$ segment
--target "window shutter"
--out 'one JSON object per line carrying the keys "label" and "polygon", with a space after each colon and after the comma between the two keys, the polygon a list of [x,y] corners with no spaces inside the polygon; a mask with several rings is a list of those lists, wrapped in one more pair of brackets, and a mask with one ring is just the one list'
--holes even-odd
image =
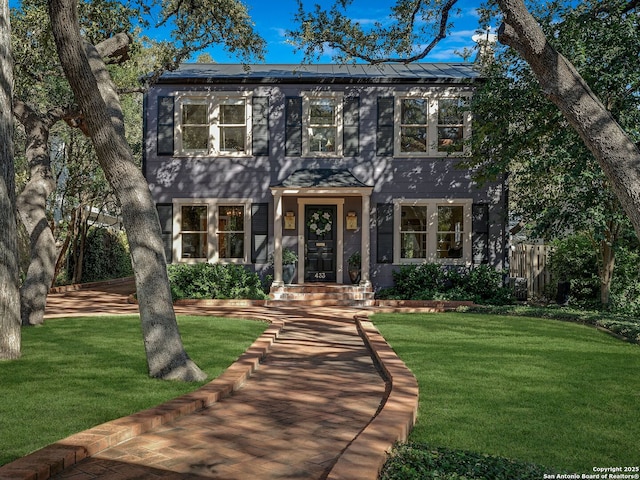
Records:
{"label": "window shutter", "polygon": [[174,151],[174,97],[168,96],[159,96],[158,99],[157,124],[157,155],[173,155]]}
{"label": "window shutter", "polygon": [[287,97],[285,100],[285,130],[286,139],[285,142],[285,156],[302,156],[302,97]]}
{"label": "window shutter", "polygon": [[394,97],[378,97],[377,135],[376,142],[378,156],[393,156],[394,146]]}
{"label": "window shutter", "polygon": [[251,205],[251,259],[252,263],[267,263],[268,259],[268,243],[269,203],[255,203]]}
{"label": "window shutter", "polygon": [[344,99],[343,112],[343,156],[357,156],[359,153],[359,115],[360,101],[359,97],[352,97]]}
{"label": "window shutter", "polygon": [[378,203],[376,210],[377,234],[377,263],[393,263],[393,217],[394,205],[392,204]]}
{"label": "window shutter", "polygon": [[269,155],[269,97],[253,97],[252,102],[252,151],[254,156],[265,156]]}
{"label": "window shutter", "polygon": [[472,204],[472,255],[474,264],[485,264],[489,262],[489,211],[488,204],[484,203]]}
{"label": "window shutter", "polygon": [[162,239],[164,246],[166,260],[167,264],[172,262],[172,255],[173,219],[173,208],[172,204],[156,204],[159,219],[161,230]]}

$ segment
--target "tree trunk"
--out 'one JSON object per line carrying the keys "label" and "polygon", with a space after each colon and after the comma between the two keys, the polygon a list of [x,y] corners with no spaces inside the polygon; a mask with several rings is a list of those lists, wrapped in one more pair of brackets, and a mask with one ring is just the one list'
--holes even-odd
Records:
{"label": "tree trunk", "polygon": [[86,125],[105,175],[115,192],[122,206],[123,220],[129,241],[139,304],[140,315],[149,371],[152,377],[189,381],[202,380],[207,377],[189,358],[183,347],[172,304],[159,221],[146,181],[133,162],[133,155],[125,139],[123,118],[118,97],[102,59],[94,47],[83,42],[80,36],[75,0],[49,0],[49,6],[53,33],[61,63],[86,121]]}
{"label": "tree trunk", "polygon": [[13,66],[11,52],[11,38],[8,0],[0,0],[0,359],[15,359],[20,357],[21,349],[19,282],[17,239],[15,180],[13,149],[13,115],[12,110]]}
{"label": "tree trunk", "polygon": [[510,46],[520,53],[531,67],[546,95],[560,110],[566,119],[579,134],[598,162],[610,182],[615,193],[633,224],[636,234],[640,239],[640,168],[640,151],[589,87],[571,63],[550,45],[537,22],[526,8],[522,0],[498,0],[499,5],[504,14],[505,22],[498,31],[498,39],[504,44]]}
{"label": "tree trunk", "polygon": [[56,183],[52,173],[48,140],[51,127],[58,119],[48,115],[41,116],[21,101],[14,101],[14,114],[24,127],[27,139],[26,154],[30,170],[30,180],[17,199],[17,208],[30,239],[30,261],[26,276],[20,291],[22,325],[35,325],[43,323],[47,296],[54,277],[57,254],[55,239],[46,215],[46,207],[47,199],[55,189]]}
{"label": "tree trunk", "polygon": [[609,305],[612,279],[615,265],[615,251],[611,242],[607,239],[603,239],[601,242],[601,252],[602,262],[600,274],[600,298],[602,305],[606,306]]}

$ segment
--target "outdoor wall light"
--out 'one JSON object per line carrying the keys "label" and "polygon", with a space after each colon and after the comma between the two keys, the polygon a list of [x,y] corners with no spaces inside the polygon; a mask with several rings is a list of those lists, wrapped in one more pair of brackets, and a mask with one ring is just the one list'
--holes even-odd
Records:
{"label": "outdoor wall light", "polygon": [[358,227],[358,220],[356,212],[351,211],[347,213],[346,222],[346,229],[349,230],[356,230]]}
{"label": "outdoor wall light", "polygon": [[296,228],[295,221],[295,213],[292,211],[288,211],[285,213],[284,222],[284,228],[287,230],[291,230]]}

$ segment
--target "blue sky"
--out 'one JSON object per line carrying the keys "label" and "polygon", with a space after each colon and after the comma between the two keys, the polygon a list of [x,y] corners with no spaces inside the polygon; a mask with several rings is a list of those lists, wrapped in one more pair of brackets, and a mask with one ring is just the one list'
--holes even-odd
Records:
{"label": "blue sky", "polygon": [[[265,59],[266,63],[297,63],[301,61],[303,54],[296,54],[292,46],[287,44],[285,32],[293,28],[292,21],[297,9],[297,2],[293,0],[242,0],[249,8],[257,30],[268,43],[268,49]],[[472,38],[476,31],[478,20],[476,9],[480,2],[467,0],[459,0],[455,6],[461,10],[460,16],[452,17],[454,28],[450,36],[439,44],[424,61],[438,62],[461,61],[460,57],[454,54],[454,50],[462,50],[465,46],[471,48],[475,45]],[[391,0],[354,0],[348,11],[351,18],[357,19],[364,25],[379,21],[384,22],[389,14],[389,6],[395,2]],[[229,55],[221,49],[213,49],[209,52],[217,63],[236,63],[238,59]],[[315,3],[327,6],[331,5],[332,1],[320,0],[304,0],[305,5],[308,9],[312,9]],[[320,60],[327,63],[331,61],[330,55],[326,55]]]}

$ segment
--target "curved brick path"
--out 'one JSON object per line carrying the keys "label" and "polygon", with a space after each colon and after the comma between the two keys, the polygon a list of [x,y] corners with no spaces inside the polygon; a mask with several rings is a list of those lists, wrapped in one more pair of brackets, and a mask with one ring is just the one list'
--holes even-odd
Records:
{"label": "curved brick path", "polygon": [[[0,468],[0,478],[121,479],[171,478],[180,479],[216,478],[229,480],[262,479],[375,479],[389,449],[395,441],[405,439],[417,412],[417,385],[414,378],[365,317],[354,320],[358,310],[341,307],[285,308],[247,306],[229,307],[176,307],[177,313],[222,315],[266,319],[273,323],[262,337],[220,377],[199,390],[152,409],[81,432]],[[125,302],[132,285],[126,283],[52,294],[48,300],[47,315],[51,317],[83,314],[136,313],[138,308]]]}

